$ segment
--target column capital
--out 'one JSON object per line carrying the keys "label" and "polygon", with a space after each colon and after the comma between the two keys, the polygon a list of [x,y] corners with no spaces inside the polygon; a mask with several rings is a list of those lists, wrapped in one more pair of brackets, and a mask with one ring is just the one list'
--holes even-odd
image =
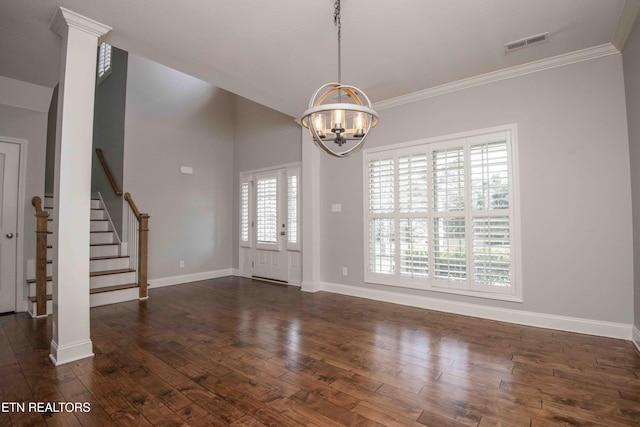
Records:
{"label": "column capital", "polygon": [[50,29],[63,38],[66,36],[68,28],[74,28],[93,35],[98,38],[110,32],[112,28],[103,24],[62,7],[59,7],[54,16],[50,24]]}

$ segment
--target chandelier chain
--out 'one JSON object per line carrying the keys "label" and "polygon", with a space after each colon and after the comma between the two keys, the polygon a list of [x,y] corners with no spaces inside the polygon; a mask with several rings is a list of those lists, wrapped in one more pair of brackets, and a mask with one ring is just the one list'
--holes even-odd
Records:
{"label": "chandelier chain", "polygon": [[341,9],[340,0],[335,0],[334,7],[334,24],[337,28],[338,48],[338,83],[341,83]]}

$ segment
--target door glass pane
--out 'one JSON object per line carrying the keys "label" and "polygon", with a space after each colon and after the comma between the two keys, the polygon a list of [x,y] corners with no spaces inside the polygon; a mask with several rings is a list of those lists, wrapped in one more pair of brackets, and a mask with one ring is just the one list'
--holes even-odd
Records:
{"label": "door glass pane", "polygon": [[277,177],[273,177],[260,178],[257,180],[256,197],[256,237],[258,243],[277,244]]}

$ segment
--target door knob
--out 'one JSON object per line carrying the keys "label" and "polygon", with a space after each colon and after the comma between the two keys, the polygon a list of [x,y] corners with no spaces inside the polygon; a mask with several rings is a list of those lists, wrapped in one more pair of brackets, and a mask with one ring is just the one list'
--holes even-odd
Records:
{"label": "door knob", "polygon": [[14,234],[12,233],[8,233],[7,232],[6,237],[10,239],[14,237]]}

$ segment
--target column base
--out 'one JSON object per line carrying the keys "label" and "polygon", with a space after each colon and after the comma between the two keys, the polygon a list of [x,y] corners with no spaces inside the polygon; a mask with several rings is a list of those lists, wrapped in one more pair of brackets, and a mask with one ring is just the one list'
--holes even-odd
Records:
{"label": "column base", "polygon": [[92,348],[92,342],[89,338],[88,340],[67,345],[58,345],[55,341],[51,340],[51,351],[49,358],[54,365],[57,366],[75,361],[86,358],[93,357],[94,355]]}

